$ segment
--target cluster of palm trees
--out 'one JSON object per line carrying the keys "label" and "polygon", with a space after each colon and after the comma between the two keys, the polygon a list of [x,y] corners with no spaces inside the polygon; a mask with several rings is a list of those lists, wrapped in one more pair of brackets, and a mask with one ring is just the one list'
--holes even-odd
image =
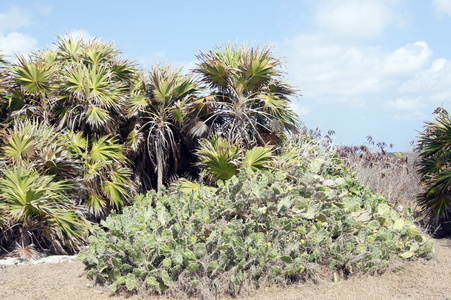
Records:
{"label": "cluster of palm trees", "polygon": [[114,45],[97,39],[86,41],[79,37],[65,36],[58,38],[55,47],[24,57],[17,57],[16,62],[10,65],[0,56],[0,158],[0,225],[2,229],[0,244],[5,250],[16,242],[22,250],[36,242],[43,248],[50,248],[55,252],[74,250],[89,230],[91,221],[98,221],[114,210],[119,210],[130,201],[136,193],[161,188],[169,179],[184,174],[196,177],[203,168],[215,179],[230,177],[239,166],[252,170],[259,167],[271,153],[269,145],[278,145],[287,134],[298,129],[297,117],[291,107],[290,97],[297,91],[283,81],[280,59],[274,57],[270,48],[241,45],[224,45],[199,54],[195,69],[185,73],[168,65],[158,65],[147,71],[140,69],[134,62],[121,58],[121,54]]}

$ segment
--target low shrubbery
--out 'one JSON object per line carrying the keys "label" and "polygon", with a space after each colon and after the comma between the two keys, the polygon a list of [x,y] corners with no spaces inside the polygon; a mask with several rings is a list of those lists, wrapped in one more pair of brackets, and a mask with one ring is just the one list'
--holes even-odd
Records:
{"label": "low shrubbery", "polygon": [[99,226],[95,226],[88,251],[80,254],[80,258],[89,268],[88,276],[110,283],[113,291],[123,287],[130,291],[167,292],[183,292],[190,295],[240,294],[245,290],[259,287],[271,283],[288,283],[303,280],[325,272],[331,276],[346,275],[356,272],[382,272],[394,257],[409,259],[420,257],[430,258],[433,248],[432,241],[422,235],[414,225],[390,207],[386,198],[372,193],[371,189],[360,185],[344,171],[332,152],[323,150],[316,143],[298,140],[286,147],[284,153],[273,160],[273,165],[282,164],[289,168],[275,168],[255,173],[243,171],[229,180],[219,181],[216,188],[199,186],[196,193],[187,194],[180,191],[159,196],[154,191],[137,198],[133,206],[125,208],[122,215],[111,215]]}
{"label": "low shrubbery", "polygon": [[343,146],[339,148],[339,154],[344,163],[351,171],[358,182],[364,185],[369,186],[377,193],[384,194],[390,203],[400,212],[405,213],[409,207],[413,211],[414,217],[418,220],[424,216],[417,207],[417,195],[424,191],[417,173],[417,167],[416,163],[418,158],[418,152],[388,153],[383,148],[375,149],[364,145],[351,147]]}

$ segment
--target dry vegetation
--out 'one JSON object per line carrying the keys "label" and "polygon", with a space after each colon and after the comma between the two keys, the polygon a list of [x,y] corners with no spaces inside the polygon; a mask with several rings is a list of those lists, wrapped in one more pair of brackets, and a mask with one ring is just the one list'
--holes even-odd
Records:
{"label": "dry vegetation", "polygon": [[377,143],[375,146],[371,137],[368,137],[369,145],[353,146],[345,146],[339,147],[337,152],[340,157],[359,183],[371,187],[376,193],[384,195],[389,201],[390,205],[394,207],[397,211],[406,215],[411,215],[416,224],[420,226],[426,233],[438,237],[447,237],[440,234],[441,226],[432,227],[427,215],[418,204],[418,197],[424,193],[426,187],[421,183],[418,171],[419,153],[415,150],[407,152],[397,152],[395,153],[386,151],[387,145],[384,143]]}
{"label": "dry vegetation", "polygon": [[418,156],[417,152],[394,153],[390,153],[379,151],[372,151],[366,146],[358,147],[342,147],[339,152],[340,156],[361,184],[372,187],[375,193],[384,194],[392,205],[400,212],[406,212],[408,208],[411,208],[417,218],[420,216],[420,212],[416,206],[416,197],[423,190],[418,176],[416,172],[416,163]]}

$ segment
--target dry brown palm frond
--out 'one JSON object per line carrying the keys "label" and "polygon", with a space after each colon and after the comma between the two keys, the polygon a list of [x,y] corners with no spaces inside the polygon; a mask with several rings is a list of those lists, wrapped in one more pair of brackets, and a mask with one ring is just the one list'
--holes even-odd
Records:
{"label": "dry brown palm frond", "polygon": [[19,258],[30,260],[35,260],[39,258],[39,254],[38,253],[34,247],[34,244],[30,244],[26,246],[22,245],[17,242],[16,243],[16,248],[14,252],[15,252],[21,257]]}

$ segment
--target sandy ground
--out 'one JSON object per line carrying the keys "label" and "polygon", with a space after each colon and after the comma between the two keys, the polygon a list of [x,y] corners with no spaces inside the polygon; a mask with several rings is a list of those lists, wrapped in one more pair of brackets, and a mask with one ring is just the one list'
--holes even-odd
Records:
{"label": "sandy ground", "polygon": [[[436,250],[433,260],[409,262],[399,271],[391,271],[377,276],[354,276],[347,280],[341,279],[338,283],[326,282],[319,284],[307,283],[285,288],[270,287],[256,291],[251,297],[244,297],[248,299],[262,300],[269,299],[430,299],[451,299],[451,239],[443,239],[435,240]],[[67,261],[58,263],[0,266],[0,299],[126,299],[125,296],[112,296],[108,288],[96,285],[85,277],[84,265],[77,260],[72,259]],[[142,297],[135,295],[127,299],[142,299]],[[145,299],[167,299],[162,297],[153,297]]]}

